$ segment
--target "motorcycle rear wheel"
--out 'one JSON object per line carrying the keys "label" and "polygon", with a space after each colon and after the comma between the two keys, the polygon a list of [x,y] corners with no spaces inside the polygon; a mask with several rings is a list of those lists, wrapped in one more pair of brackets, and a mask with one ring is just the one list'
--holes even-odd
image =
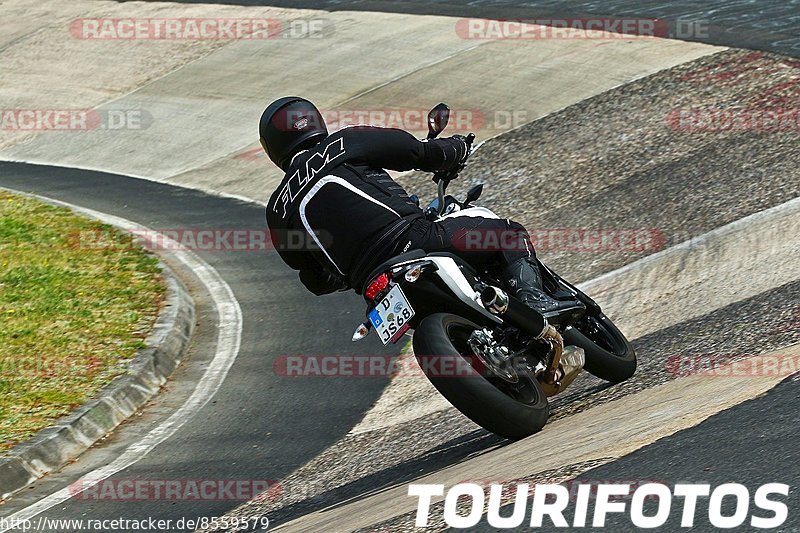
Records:
{"label": "motorcycle rear wheel", "polygon": [[[535,377],[525,373],[518,373],[518,383],[512,383],[494,376],[483,376],[473,363],[475,357],[467,343],[470,334],[480,327],[470,321],[456,315],[445,313],[438,313],[426,317],[416,329],[413,338],[413,345],[415,356],[432,384],[458,410],[477,424],[491,432],[508,439],[521,439],[540,431],[547,421],[549,411],[547,397]],[[449,360],[446,368],[458,368],[457,372],[442,372],[443,365],[436,365],[436,359],[442,361]],[[452,365],[453,359],[463,364]]]}

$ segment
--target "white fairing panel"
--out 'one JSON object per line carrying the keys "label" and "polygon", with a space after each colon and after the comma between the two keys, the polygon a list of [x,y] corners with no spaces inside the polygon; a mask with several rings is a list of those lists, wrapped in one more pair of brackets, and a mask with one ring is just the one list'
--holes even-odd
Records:
{"label": "white fairing panel", "polygon": [[502,323],[502,319],[491,313],[483,306],[479,299],[479,296],[469,283],[461,270],[453,259],[449,257],[443,257],[429,256],[425,259],[436,264],[438,268],[437,274],[460,300],[474,308],[494,321],[498,323]]}
{"label": "white fairing panel", "polygon": [[451,213],[437,219],[438,220],[461,217],[475,217],[493,219],[500,219],[500,217],[487,208],[484,207],[474,206]]}

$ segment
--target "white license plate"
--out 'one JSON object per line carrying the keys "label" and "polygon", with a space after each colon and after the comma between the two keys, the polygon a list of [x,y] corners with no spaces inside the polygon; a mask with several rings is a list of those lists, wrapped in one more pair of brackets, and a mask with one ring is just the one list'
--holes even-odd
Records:
{"label": "white license plate", "polygon": [[374,327],[384,345],[390,342],[396,342],[404,331],[404,327],[414,315],[415,313],[406,298],[399,285],[394,285],[389,292],[368,315],[369,319]]}

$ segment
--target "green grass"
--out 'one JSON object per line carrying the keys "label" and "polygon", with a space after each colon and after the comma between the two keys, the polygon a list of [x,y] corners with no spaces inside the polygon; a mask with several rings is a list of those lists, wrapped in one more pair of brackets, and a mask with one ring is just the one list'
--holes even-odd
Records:
{"label": "green grass", "polygon": [[128,361],[142,347],[155,319],[165,290],[156,259],[112,227],[74,215],[71,211],[0,191],[0,452],[27,438],[93,397],[101,388],[126,370]]}

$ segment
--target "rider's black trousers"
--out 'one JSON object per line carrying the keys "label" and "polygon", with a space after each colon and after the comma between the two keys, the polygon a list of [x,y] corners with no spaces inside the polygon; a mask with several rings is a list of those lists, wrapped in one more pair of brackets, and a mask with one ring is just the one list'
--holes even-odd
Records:
{"label": "rider's black trousers", "polygon": [[514,221],[506,219],[460,215],[448,217],[438,221],[423,219],[415,220],[406,235],[398,243],[397,253],[413,249],[421,249],[427,252],[449,252],[455,254],[476,268],[504,267],[519,259],[535,257],[535,252],[528,233],[522,225]]}

